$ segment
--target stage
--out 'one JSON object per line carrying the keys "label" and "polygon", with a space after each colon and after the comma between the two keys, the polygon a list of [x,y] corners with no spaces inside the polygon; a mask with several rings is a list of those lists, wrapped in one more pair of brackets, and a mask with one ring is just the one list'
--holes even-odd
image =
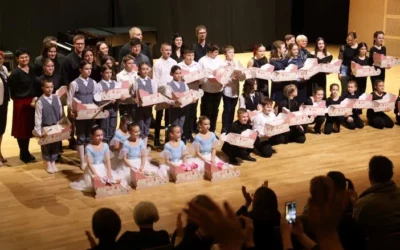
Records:
{"label": "stage", "polygon": [[[198,194],[208,194],[219,202],[227,199],[236,210],[244,203],[240,188],[244,184],[251,193],[267,179],[278,197],[281,211],[284,211],[284,203],[289,200],[296,200],[298,204],[298,213],[302,211],[309,195],[309,182],[312,177],[335,170],[344,172],[347,178],[352,179],[359,194],[369,186],[368,177],[368,161],[374,155],[384,155],[390,158],[396,166],[400,166],[400,154],[398,148],[400,137],[400,128],[397,124],[393,129],[376,130],[368,126],[361,130],[350,131],[342,126],[340,134],[324,135],[307,134],[307,140],[304,145],[292,144],[275,146],[277,153],[270,159],[257,158],[257,163],[244,163],[240,168],[241,174],[239,178],[211,183],[205,180],[182,184],[169,183],[163,186],[139,191],[133,190],[130,195],[100,199],[95,199],[91,196],[69,188],[69,182],[78,179],[82,172],[77,165],[58,165],[60,172],[54,175],[47,174],[41,161],[26,165],[19,160],[19,152],[16,140],[11,136],[12,102],[9,106],[7,130],[3,138],[2,152],[9,162],[0,169],[0,249],[88,249],[89,245],[85,235],[85,230],[91,230],[91,216],[99,207],[108,207],[113,209],[120,215],[122,222],[122,231],[138,229],[133,221],[133,209],[139,201],[151,201],[155,203],[160,213],[160,221],[155,225],[155,229],[165,229],[171,234],[175,228],[176,216],[190,199]],[[398,95],[400,80],[400,65],[386,72],[386,91]],[[41,159],[40,149],[35,139],[31,139],[30,149],[37,159]],[[73,162],[78,159],[75,151],[65,149],[64,160]],[[251,57],[250,53],[235,55],[245,67]],[[339,83],[336,73],[328,76],[328,84]],[[328,49],[336,59],[339,48],[331,45]],[[400,182],[400,172],[396,168],[394,180]],[[151,157],[160,160],[159,152],[152,151]],[[371,92],[371,87],[368,79],[367,92]],[[222,115],[222,101],[219,114]],[[221,125],[219,117],[218,133]],[[363,120],[367,120],[364,111]],[[392,111],[390,115],[394,120],[394,115]]]}

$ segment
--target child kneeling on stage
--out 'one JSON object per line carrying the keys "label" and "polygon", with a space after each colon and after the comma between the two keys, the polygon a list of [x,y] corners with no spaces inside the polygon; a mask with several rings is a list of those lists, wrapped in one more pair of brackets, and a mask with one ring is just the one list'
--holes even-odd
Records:
{"label": "child kneeling on stage", "polygon": [[[378,129],[389,128],[393,128],[394,124],[394,123],[391,118],[382,111],[383,112],[376,112],[372,109],[368,109],[367,112],[367,117],[369,125],[373,127]],[[386,94],[384,90],[385,85],[383,81],[378,79],[373,83],[374,85],[374,91],[371,93],[373,97],[372,99],[375,100],[379,100],[383,98]]]}
{"label": "child kneeling on stage", "polygon": [[[346,117],[344,122],[348,129],[353,130],[356,128],[360,129],[364,127],[364,123],[360,116],[362,114],[362,110],[360,109],[352,109],[352,114]],[[347,92],[344,98],[353,99],[358,99],[359,97],[359,93],[358,95],[357,90],[358,86],[356,81],[354,80],[349,80],[348,84],[347,85]]]}
{"label": "child kneeling on stage", "polygon": [[[55,125],[61,120],[62,114],[62,106],[60,98],[56,95],[52,94],[53,92],[53,83],[50,81],[45,79],[42,83],[41,89],[42,87],[43,94],[36,103],[35,114],[35,125],[33,133],[36,137],[44,138],[47,136],[46,127],[50,126]],[[57,159],[60,152],[60,142],[56,142],[48,144],[41,146],[41,150],[43,159],[46,163],[46,171],[49,173],[54,173],[58,172],[55,162]]]}
{"label": "child kneeling on stage", "polygon": [[151,149],[147,149],[144,141],[140,137],[140,133],[141,133],[139,125],[136,123],[128,123],[127,127],[130,137],[124,141],[119,157],[123,162],[121,166],[121,173],[118,175],[129,184],[133,183],[132,182],[131,175],[131,170],[138,171],[148,175],[156,174],[160,177],[168,181],[167,171],[161,169],[156,166],[152,165],[148,159],[149,151]]}
{"label": "child kneeling on stage", "polygon": [[[222,149],[222,150],[229,158],[229,163],[233,165],[238,165],[239,163],[236,158],[237,157],[238,157],[244,160],[249,161],[255,162],[257,160],[249,155],[251,154],[252,150],[253,149],[243,148],[229,144],[228,142],[224,142]],[[233,123],[228,133],[233,133],[240,134],[244,131],[248,129],[252,130],[252,127],[249,122],[249,115],[247,110],[243,108],[240,108],[237,112],[238,120],[234,122]]]}
{"label": "child kneeling on stage", "polygon": [[230,165],[224,162],[216,156],[216,147],[219,146],[219,141],[216,136],[214,132],[209,131],[210,127],[210,120],[205,116],[200,116],[198,123],[199,129],[199,133],[195,136],[193,144],[196,154],[197,158],[194,158],[202,170],[205,166],[206,161],[207,162],[221,169],[226,169]]}
{"label": "child kneeling on stage", "polygon": [[268,97],[261,103],[262,107],[262,111],[253,118],[253,130],[259,131],[258,132],[259,139],[256,142],[255,147],[259,152],[262,157],[270,158],[275,151],[271,146],[276,145],[284,143],[284,135],[281,134],[269,137],[264,134],[264,128],[266,123],[277,119],[273,109],[273,102]]}

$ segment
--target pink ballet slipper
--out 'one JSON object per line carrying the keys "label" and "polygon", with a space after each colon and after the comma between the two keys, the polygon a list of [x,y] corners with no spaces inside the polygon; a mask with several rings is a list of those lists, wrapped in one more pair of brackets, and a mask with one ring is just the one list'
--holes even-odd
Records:
{"label": "pink ballet slipper", "polygon": [[216,165],[216,167],[220,170],[222,170],[224,165],[224,163],[222,162],[218,162]]}

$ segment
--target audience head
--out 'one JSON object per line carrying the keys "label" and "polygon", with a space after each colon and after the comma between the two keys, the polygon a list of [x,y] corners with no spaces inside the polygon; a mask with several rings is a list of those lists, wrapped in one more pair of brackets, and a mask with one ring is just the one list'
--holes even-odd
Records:
{"label": "audience head", "polygon": [[161,46],[160,51],[163,59],[167,59],[171,56],[172,52],[172,48],[170,43],[169,42],[165,42],[161,44]]}
{"label": "audience head", "polygon": [[286,97],[288,98],[292,97],[296,97],[297,95],[297,89],[296,85],[292,84],[290,84],[285,86],[283,91],[285,96]]}
{"label": "audience head", "polygon": [[55,43],[49,42],[45,44],[44,43],[42,50],[42,60],[46,59],[47,58],[51,58],[49,59],[55,60],[57,56],[57,45]]}
{"label": "audience head", "polygon": [[175,50],[180,49],[182,54],[185,48],[184,44],[184,40],[183,36],[179,33],[175,33],[172,37],[171,41],[172,49],[173,51],[177,51]]}
{"label": "audience head", "polygon": [[285,34],[285,38],[284,36],[286,46],[288,49],[289,44],[293,44],[297,41],[295,41],[295,36],[291,34],[287,34],[286,36]]}
{"label": "audience head", "polygon": [[286,53],[286,46],[284,42],[280,40],[276,40],[278,41],[274,41],[272,47],[271,52],[271,56],[270,54],[271,59],[279,59],[283,57]]}
{"label": "audience head", "polygon": [[80,67],[79,68],[81,76],[86,79],[87,78],[91,75],[92,68],[92,64],[84,60],[83,59],[80,63]]}
{"label": "audience head", "polygon": [[234,47],[230,45],[228,45],[223,48],[225,49],[223,49],[226,60],[231,61],[233,60],[235,54],[234,53]]}
{"label": "audience head", "polygon": [[276,195],[274,191],[267,187],[263,186],[263,187],[258,188],[254,194],[252,206],[251,216],[253,220],[263,220],[279,222],[280,218],[280,213],[278,209],[278,200]]}
{"label": "audience head", "polygon": [[206,40],[207,34],[207,28],[203,25],[198,25],[195,30],[196,35],[197,39],[198,42],[202,42]]}
{"label": "audience head", "polygon": [[297,58],[299,54],[299,46],[295,43],[293,44],[289,44],[287,57],[290,58]]}
{"label": "audience head", "polygon": [[323,99],[324,95],[324,90],[320,87],[316,87],[314,90],[313,94],[314,100],[315,101],[321,101]]}
{"label": "audience head", "polygon": [[55,68],[54,62],[50,58],[46,58],[45,60],[44,58],[43,64],[43,68],[44,74],[49,76],[53,75]]}
{"label": "audience head", "polygon": [[273,112],[273,101],[267,97],[262,101],[261,106],[262,104],[262,108],[263,106],[262,110],[264,114],[268,114],[272,112]]}
{"label": "audience head", "polygon": [[159,220],[159,216],[157,208],[154,204],[155,203],[145,201],[143,202],[139,202],[135,207],[133,213],[133,217],[136,224],[140,227],[147,227],[151,226]]}
{"label": "audience head", "polygon": [[339,191],[344,191],[348,189],[354,190],[354,186],[352,181],[349,179],[347,179],[343,173],[338,171],[329,171],[327,175],[329,178],[333,180],[335,187],[336,190]]}
{"label": "audience head", "polygon": [[[347,92],[352,95],[355,93],[356,93],[358,86],[356,81],[354,80],[349,80],[348,84],[347,85]],[[359,93],[362,94],[364,93]]]}
{"label": "audience head", "polygon": [[99,208],[94,214],[92,218],[92,229],[95,236],[97,238],[101,240],[108,240],[115,241],[121,229],[121,220],[117,213],[113,210],[108,208]]}
{"label": "audience head", "polygon": [[138,56],[141,52],[142,49],[141,40],[135,37],[131,39],[129,45],[130,43],[130,50],[133,55]]}
{"label": "audience head", "polygon": [[373,44],[378,46],[382,46],[384,41],[384,32],[382,31],[378,31],[374,32],[373,38],[374,38]]}
{"label": "audience head", "polygon": [[244,108],[239,108],[237,112],[238,119],[241,124],[247,124],[249,122],[249,118],[248,111]]}
{"label": "audience head", "polygon": [[19,48],[21,49],[17,49],[15,53],[16,59],[20,67],[24,67],[28,65],[29,65],[30,56],[28,50],[24,48]]}
{"label": "audience head", "polygon": [[318,37],[316,41],[315,48],[314,47],[315,56],[317,56],[317,52],[322,52],[326,57],[327,55],[327,51],[325,42],[324,38],[320,37]]}
{"label": "audience head", "polygon": [[368,49],[368,47],[366,43],[364,42],[362,42],[358,44],[357,54],[360,56],[366,56]]}
{"label": "audience head", "polygon": [[356,32],[352,31],[353,32],[349,32],[347,35],[346,41],[349,46],[353,46],[356,42],[357,36]]}
{"label": "audience head", "polygon": [[379,79],[378,79],[374,81],[374,90],[378,93],[380,94],[384,92],[384,89],[385,85],[383,80]]}
{"label": "audience head", "polygon": [[256,44],[253,49],[253,55],[256,59],[260,59],[265,57],[266,49],[266,48],[263,44],[259,43],[261,44]]}
{"label": "audience head", "polygon": [[219,52],[219,47],[215,44],[209,43],[211,44],[207,44],[207,55],[212,58],[214,59],[218,56]]}
{"label": "audience head", "polygon": [[93,51],[90,47],[86,47],[82,52],[82,59],[93,65],[94,61],[94,55]]}
{"label": "audience head", "polygon": [[131,39],[136,38],[140,40],[141,42],[143,38],[141,29],[137,27],[134,27],[129,30],[129,35]]}
{"label": "audience head", "polygon": [[394,168],[393,164],[391,160],[384,156],[375,156],[373,157],[372,157],[369,163],[369,178],[370,182],[372,185],[380,183],[384,183],[390,181],[392,181],[391,180],[393,176],[393,168]]}
{"label": "audience head", "polygon": [[257,83],[256,79],[250,78],[252,79],[246,79],[243,85],[243,95],[246,97],[250,97],[250,94],[255,93],[255,92],[257,89]]}
{"label": "audience head", "polygon": [[76,53],[79,55],[81,54],[85,47],[85,38],[84,36],[79,34],[79,35],[74,36],[73,41],[75,52]]}
{"label": "audience head", "polygon": [[298,35],[296,38],[296,42],[299,46],[301,49],[305,49],[307,47],[308,39],[305,35],[301,34],[302,35]]}
{"label": "audience head", "polygon": [[100,127],[99,125],[94,125],[91,130],[91,135],[92,143],[94,144],[98,144],[103,141],[103,131]]}
{"label": "audience head", "polygon": [[336,83],[334,83],[330,85],[331,97],[336,98],[339,94],[339,85]]}

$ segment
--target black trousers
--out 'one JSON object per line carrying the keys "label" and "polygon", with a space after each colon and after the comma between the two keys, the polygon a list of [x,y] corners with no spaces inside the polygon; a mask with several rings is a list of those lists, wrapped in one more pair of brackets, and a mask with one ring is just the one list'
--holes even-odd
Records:
{"label": "black trousers", "polygon": [[235,114],[235,110],[238,100],[238,98],[232,98],[224,95],[222,96],[223,100],[223,104],[222,123],[222,131],[225,132],[229,131],[232,125],[234,118]]}
{"label": "black trousers", "polygon": [[340,126],[342,122],[343,124],[344,118],[343,116],[333,117],[329,117],[329,115],[326,119],[324,131],[325,134],[331,134],[333,130],[333,124],[336,124],[338,129],[338,133],[340,130]]}
{"label": "black trousers", "polygon": [[210,130],[211,132],[215,132],[216,128],[216,124],[218,116],[220,101],[221,103],[222,92],[216,93],[210,93],[204,92],[204,94],[201,101],[201,115],[204,116],[208,117],[210,120]]}
{"label": "black trousers", "polygon": [[362,128],[364,127],[364,123],[360,117],[359,115],[354,114],[351,116],[353,119],[353,121],[352,122],[348,122],[346,117],[344,120],[346,121],[344,122],[348,129],[353,130],[357,128],[361,129]]}
{"label": "black trousers", "polygon": [[119,108],[120,116],[124,115],[128,115],[131,116],[132,120],[137,122],[136,115],[136,104],[122,104],[118,106],[120,107]]}
{"label": "black trousers", "polygon": [[272,146],[284,143],[285,139],[285,137],[282,133],[282,135],[277,135],[272,137],[265,141],[257,140],[256,143],[255,147],[259,152],[261,157],[269,158],[272,156],[273,152]]}
{"label": "black trousers", "polygon": [[308,85],[307,81],[298,82],[296,81],[292,81],[292,84],[296,85],[296,86],[298,90],[298,94],[296,98],[296,100],[299,104],[303,104],[307,99],[307,83]]}
{"label": "black trousers", "polygon": [[[252,151],[252,149],[239,147],[234,145],[232,145],[226,142],[224,142],[224,143],[221,150],[230,158],[228,159],[237,158],[235,157],[243,158],[248,156]],[[259,143],[256,140],[255,144]]]}
{"label": "black trousers", "polygon": [[193,132],[196,131],[197,125],[197,111],[198,101],[196,102],[187,106],[186,107],[186,116],[184,126],[185,136],[186,138],[190,138],[190,136],[192,136]]}
{"label": "black trousers", "polygon": [[394,124],[394,123],[389,116],[388,116],[383,112],[375,112],[374,114],[369,116],[368,119],[369,125],[373,127],[378,129],[389,128],[393,128]]}
{"label": "black trousers", "polygon": [[[164,116],[164,122],[166,128],[169,124],[169,111],[167,110],[159,110],[156,112],[155,129],[155,139],[159,139],[160,137],[161,125],[162,119],[163,117]],[[165,113],[165,117],[164,115],[164,111]]]}
{"label": "black trousers", "polygon": [[[316,118],[315,116],[314,122],[311,124],[315,124],[314,129],[314,130],[316,133],[320,133],[321,132],[321,128],[323,124],[325,121],[325,116],[317,116]],[[305,129],[309,128],[308,127],[308,125],[305,125]]]}
{"label": "black trousers", "polygon": [[396,114],[396,120],[398,125],[400,125],[400,116]]}

